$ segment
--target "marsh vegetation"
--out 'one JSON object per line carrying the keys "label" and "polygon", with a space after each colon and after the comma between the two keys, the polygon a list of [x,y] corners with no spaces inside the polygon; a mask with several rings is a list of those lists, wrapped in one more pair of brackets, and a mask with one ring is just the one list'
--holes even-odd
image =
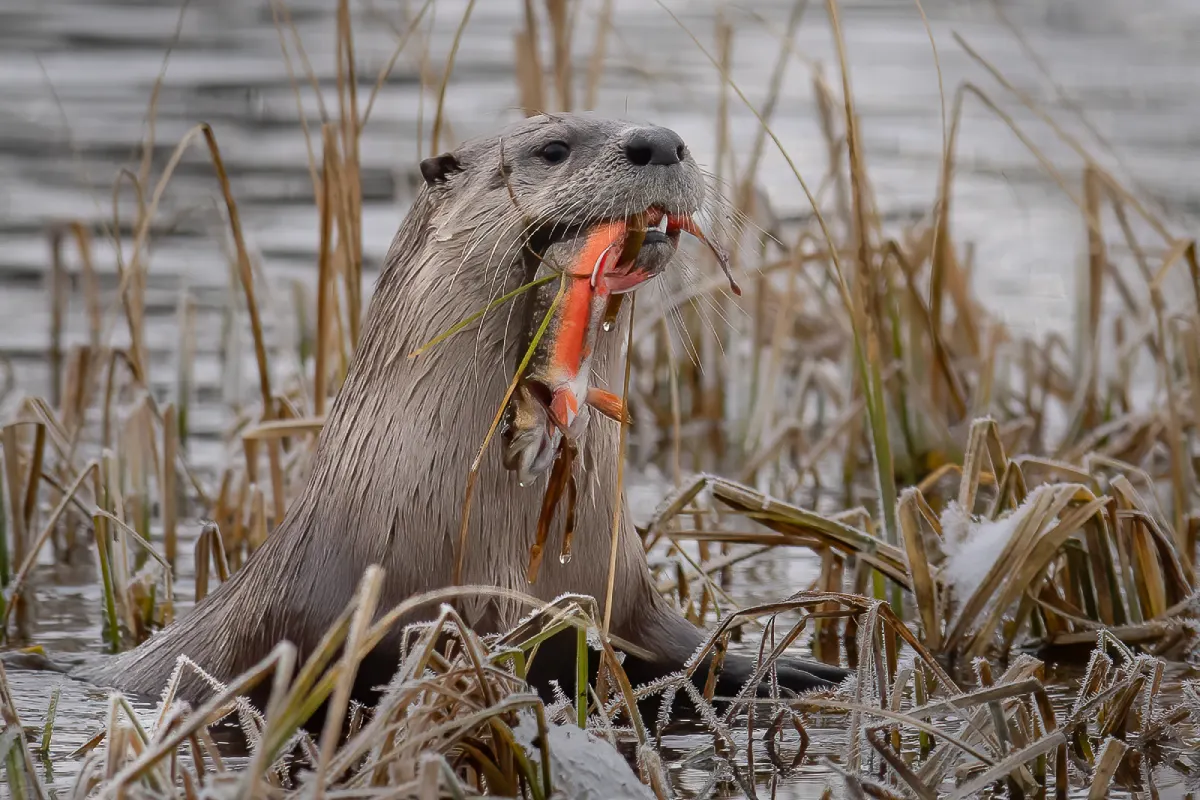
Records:
{"label": "marsh vegetation", "polygon": [[[622,439],[630,472],[653,470],[671,487],[638,527],[662,593],[713,634],[694,660],[735,647],[757,653],[758,676],[769,681],[774,660],[797,643],[856,672],[839,690],[800,696],[713,698],[713,675],[631,686],[604,623],[604,599],[568,596],[546,607],[528,597],[529,616],[502,637],[478,637],[453,608],[464,587],[380,609],[378,571],[370,571],[321,648],[301,664],[288,644],[195,710],[173,702],[171,686],[151,719],[114,694],[103,730],[76,752],[75,793],[164,797],[241,790],[260,795],[364,797],[587,796],[574,781],[567,727],[586,729],[591,747],[617,746],[652,796],[773,795],[802,766],[820,765],[834,797],[1106,797],[1118,790],[1152,797],[1162,768],[1187,787],[1195,773],[1200,687],[1180,678],[1194,645],[1197,536],[1196,434],[1200,429],[1200,265],[1194,239],[1127,181],[1053,113],[962,37],[933,46],[965,51],[989,81],[940,86],[942,144],[936,193],[921,216],[899,222],[880,213],[864,146],[837,1],[790,6],[764,97],[748,98],[732,75],[734,24],[719,16],[715,32],[692,30],[664,5],[653,12],[685,28],[719,80],[711,180],[729,211],[710,233],[729,253],[744,296],[734,300],[719,263],[702,249],[681,253],[679,274],[634,316],[623,405],[634,419]],[[52,259],[45,288],[51,312],[48,395],[13,395],[0,434],[3,457],[0,523],[1,634],[9,651],[38,649],[34,588],[46,562],[94,562],[101,627],[95,648],[115,653],[135,646],[229,578],[265,540],[307,478],[314,443],[356,347],[369,292],[364,243],[362,135],[397,63],[409,63],[430,100],[428,153],[454,140],[449,105],[457,44],[477,4],[466,2],[444,64],[429,58],[429,0],[394,18],[394,55],[370,72],[357,59],[350,3],[338,3],[332,81],[321,82],[285,2],[269,4],[303,127],[318,243],[310,262],[316,289],[272,294],[242,222],[217,128],[201,122],[167,148],[155,139],[156,84],[141,153],[113,182],[112,224],[67,219],[45,231]],[[1076,208],[1083,240],[1075,337],[1033,338],[1006,328],[972,278],[983,269],[953,224],[965,107],[995,115]],[[240,371],[242,347],[253,351],[256,400],[229,403],[222,459],[193,460],[195,300],[184,291],[177,307],[174,387],[152,390],[147,288],[165,198],[180,167],[206,163],[230,287],[221,307],[223,370]],[[592,108],[621,21],[613,3],[526,2],[513,44],[515,92],[524,111]],[[811,75],[827,160],[822,174],[801,174],[772,128],[803,16],[824,4],[839,61]],[[45,797],[58,694],[48,698],[37,730],[18,716],[5,673],[0,670],[0,755],[12,797]],[[599,649],[606,677],[587,693],[543,703],[523,680],[541,642],[565,629],[577,631],[577,660]],[[410,629],[405,656],[377,709],[348,702],[357,663],[412,605],[434,598],[446,603],[437,619]],[[735,599],[734,569],[800,553],[820,564],[816,579],[749,606]],[[810,212],[785,219],[757,187],[766,154],[781,155]],[[663,756],[674,700],[684,697],[699,710],[687,754]],[[1052,133],[1074,161],[1060,165],[1006,109],[1016,104]],[[223,755],[217,722],[234,719],[252,746],[247,757]],[[731,108],[749,107],[759,124],[749,141],[730,134]],[[116,285],[101,286],[97,241],[114,240]],[[669,763],[703,762],[707,779],[683,786]],[[271,685],[270,703],[258,710],[239,697],[255,684]],[[300,726],[326,700],[329,708],[319,736]],[[821,754],[810,751],[811,728],[836,730]],[[1047,664],[1077,664],[1080,676],[1064,684]],[[67,335],[69,313],[85,315],[85,340]],[[285,319],[295,325],[282,347],[270,331]]]}

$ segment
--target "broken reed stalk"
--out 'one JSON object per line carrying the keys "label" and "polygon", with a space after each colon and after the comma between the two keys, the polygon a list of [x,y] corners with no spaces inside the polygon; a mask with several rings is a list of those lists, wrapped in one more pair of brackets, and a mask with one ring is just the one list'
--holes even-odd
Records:
{"label": "broken reed stalk", "polygon": [[[9,587],[11,572],[9,543],[10,533],[8,521],[9,508],[12,504],[6,501],[6,480],[0,484],[0,606],[4,606],[3,611],[7,616],[7,607],[5,599]],[[0,458],[6,463],[11,456],[3,446],[2,440],[0,440]],[[0,633],[6,633],[7,625]],[[4,471],[7,475],[7,466]]]}
{"label": "broken reed stalk", "polygon": [[89,343],[93,350],[99,350],[103,324],[99,285],[92,257],[91,238],[88,229],[80,221],[74,221],[70,226],[79,253],[82,279],[82,287],[89,324]]}
{"label": "broken reed stalk", "polygon": [[[346,304],[347,325],[350,351],[358,348],[362,314],[362,189],[359,156],[359,142],[361,131],[358,108],[358,83],[354,63],[354,39],[347,0],[339,0],[337,8],[337,99],[341,117],[341,155],[335,145],[331,150],[336,166],[331,174],[336,176],[335,209],[341,257],[340,264]],[[327,169],[323,183],[329,185],[330,175]]]}
{"label": "broken reed stalk", "polygon": [[332,254],[334,183],[333,175],[336,169],[336,150],[335,129],[330,123],[322,127],[323,155],[323,176],[320,184],[318,266],[316,334],[314,364],[313,406],[315,415],[320,416],[324,414],[328,389],[329,358],[328,351],[333,345],[331,338],[331,304],[336,300],[333,296]]}
{"label": "broken reed stalk", "polygon": [[219,526],[212,522],[206,522],[197,538],[195,553],[195,602],[199,603],[208,592],[210,563],[216,570],[218,579],[222,584],[229,579],[230,569],[228,565],[224,542]]}
{"label": "broken reed stalk", "polygon": [[[37,522],[35,517],[38,506],[37,500],[42,477],[45,458],[47,425],[42,422],[38,422],[33,425],[34,437],[30,451],[30,457],[26,477],[22,506],[22,529],[23,538],[27,539],[29,532]],[[22,545],[28,550],[28,540]]]}
{"label": "broken reed stalk", "polygon": [[[5,478],[8,500],[8,521],[7,533],[11,543],[11,559],[17,564],[22,564],[27,558],[26,517],[23,503],[24,495],[21,489],[21,454],[16,425],[9,425],[0,430],[0,443],[3,447]],[[10,614],[13,607],[26,607],[15,594],[9,600],[5,610],[6,616]],[[23,627],[24,611],[18,619],[18,627]],[[6,549],[5,557],[7,561],[9,554]]]}
{"label": "broken reed stalk", "polygon": [[[236,249],[238,269],[249,315],[259,376],[262,406],[261,414],[263,421],[271,421],[276,417],[275,403],[271,388],[271,379],[259,309],[255,296],[251,263],[242,232],[241,222],[215,135],[210,126],[203,123],[200,127],[208,148],[222,193],[228,215],[228,222]],[[286,507],[286,502],[279,442],[273,440],[267,444],[275,523],[282,521]]]}
{"label": "broken reed stalk", "polygon": [[339,0],[337,16],[337,79],[339,107],[341,122],[341,159],[336,172],[338,179],[338,239],[344,253],[342,267],[346,296],[347,322],[352,350],[356,348],[361,330],[362,288],[361,180],[359,150],[361,129],[358,116],[357,83],[352,30],[348,0]]}
{"label": "broken reed stalk", "polygon": [[50,402],[55,407],[62,407],[62,378],[64,318],[66,313],[69,287],[62,251],[64,234],[61,228],[56,227],[51,233],[50,296],[49,364],[50,370]]}
{"label": "broken reed stalk", "polygon": [[192,407],[196,348],[196,307],[191,293],[186,290],[181,293],[177,317],[179,321],[179,336],[177,344],[177,368],[175,398],[176,419],[174,429],[180,452],[186,453],[188,448],[190,413]]}
{"label": "broken reed stalk", "polygon": [[163,411],[163,449],[161,467],[161,497],[164,551],[165,558],[171,569],[175,568],[178,548],[177,529],[177,498],[176,461],[178,454],[178,430],[175,405],[169,403]]}
{"label": "broken reed stalk", "polygon": [[111,540],[108,533],[109,521],[104,515],[97,513],[93,518],[93,526],[98,562],[101,574],[101,581],[104,609],[104,618],[103,635],[111,653],[119,652],[121,648],[120,620],[117,613],[116,596],[112,566]]}

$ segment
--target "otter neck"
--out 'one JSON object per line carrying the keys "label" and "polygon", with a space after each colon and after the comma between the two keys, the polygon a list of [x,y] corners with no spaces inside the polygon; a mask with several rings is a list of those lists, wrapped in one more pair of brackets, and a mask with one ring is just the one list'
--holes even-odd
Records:
{"label": "otter neck", "polygon": [[[397,602],[409,593],[451,585],[467,477],[513,376],[521,308],[512,304],[490,311],[478,325],[461,332],[412,360],[407,355],[496,297],[520,284],[522,272],[510,255],[505,266],[480,269],[471,251],[514,252],[512,243],[475,245],[469,236],[442,236],[428,225],[428,209],[415,208],[397,236],[371,302],[359,348],[321,436],[310,483],[287,522],[299,532],[299,549],[309,569],[355,571],[375,562],[385,568],[385,602]],[[564,565],[555,557],[561,540],[561,518],[555,522],[537,583],[528,585],[525,575],[546,478],[522,488],[502,463],[498,439],[485,452],[474,491],[462,582],[505,587],[550,599],[566,591],[590,594],[602,602],[607,587],[601,564],[607,564],[614,511],[617,424],[591,415],[576,472],[579,488],[574,557]],[[514,621],[518,607],[488,600],[465,605],[469,623],[486,628]],[[594,363],[600,380],[620,341],[615,334],[598,346]],[[649,584],[644,567],[619,571],[646,585],[619,588],[634,603]],[[622,561],[641,556],[635,538],[623,545]],[[337,534],[311,535],[324,528]]]}

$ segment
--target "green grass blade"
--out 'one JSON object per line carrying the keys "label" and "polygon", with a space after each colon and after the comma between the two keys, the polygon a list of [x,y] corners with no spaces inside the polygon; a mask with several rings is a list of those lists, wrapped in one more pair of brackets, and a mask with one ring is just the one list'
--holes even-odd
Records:
{"label": "green grass blade", "polygon": [[577,724],[582,729],[586,729],[587,721],[588,695],[588,655],[587,632],[584,627],[579,627],[576,632],[577,636],[576,649],[576,700]]}
{"label": "green grass blade", "polygon": [[538,279],[517,288],[488,303],[484,308],[474,313],[437,336],[408,355],[409,359],[416,358],[428,350],[460,332],[484,316],[488,312],[527,291],[545,284],[559,276],[553,274]]}
{"label": "green grass blade", "polygon": [[39,753],[44,759],[49,757],[52,742],[52,738],[56,717],[57,707],[61,694],[61,686],[56,686],[51,696],[45,723],[43,727],[42,736],[39,751]]}

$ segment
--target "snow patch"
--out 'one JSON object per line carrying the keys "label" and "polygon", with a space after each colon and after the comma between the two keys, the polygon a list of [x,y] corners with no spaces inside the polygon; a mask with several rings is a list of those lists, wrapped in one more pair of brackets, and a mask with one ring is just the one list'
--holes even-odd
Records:
{"label": "snow patch", "polygon": [[956,596],[963,601],[973,594],[999,559],[1021,522],[1036,502],[1040,489],[1031,492],[1022,505],[1008,515],[996,520],[981,520],[973,517],[955,501],[949,502],[940,517],[943,533],[942,547],[946,557],[941,574],[944,580],[953,587]]}
{"label": "snow patch", "polygon": [[[551,755],[551,774],[555,793],[576,800],[654,800],[654,793],[641,782],[628,763],[606,740],[572,725],[552,725],[548,725],[548,744]],[[531,760],[540,763],[541,749],[535,744],[539,734],[537,722],[531,714],[524,713],[513,730],[514,738],[524,749]]]}

